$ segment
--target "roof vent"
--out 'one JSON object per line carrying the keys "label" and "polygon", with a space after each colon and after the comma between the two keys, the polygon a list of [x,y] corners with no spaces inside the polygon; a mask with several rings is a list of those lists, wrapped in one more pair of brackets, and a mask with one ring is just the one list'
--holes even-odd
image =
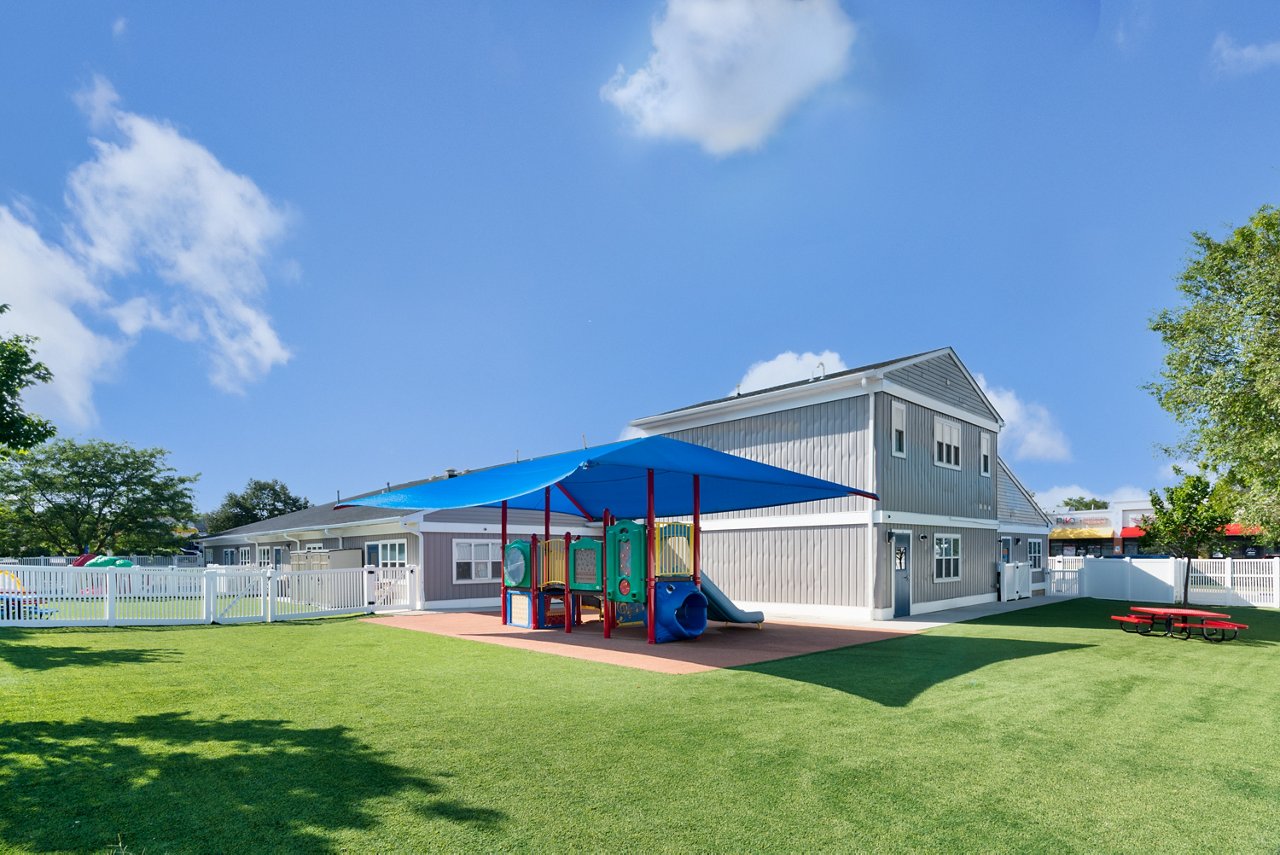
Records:
{"label": "roof vent", "polygon": [[815,367],[814,371],[811,375],[810,382],[816,379],[821,380],[825,380],[825,363],[820,361]]}
{"label": "roof vent", "polygon": [[454,468],[450,467],[445,470],[445,474],[446,478],[454,478],[458,476],[459,472]]}

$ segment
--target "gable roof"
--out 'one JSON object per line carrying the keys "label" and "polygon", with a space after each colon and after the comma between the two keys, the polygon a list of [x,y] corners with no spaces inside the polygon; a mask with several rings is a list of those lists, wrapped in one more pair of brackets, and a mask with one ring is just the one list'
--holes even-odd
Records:
{"label": "gable roof", "polygon": [[[1013,473],[1003,458],[997,455],[998,477],[1003,480],[1007,479],[1017,490],[1030,508],[1046,527],[1051,527],[1052,523],[1046,513],[1035,500],[1034,496]],[[1004,513],[1005,509],[997,506],[997,514],[1000,520],[1004,521],[1009,514]],[[999,503],[999,493],[997,493],[997,500]]]}
{"label": "gable roof", "polygon": [[973,375],[949,345],[931,350],[847,369],[821,376],[709,400],[633,420],[631,426],[640,428],[678,420],[683,416],[691,416],[698,410],[736,410],[746,402],[758,400],[761,406],[767,407],[770,398],[779,398],[778,403],[787,402],[781,409],[806,405],[810,389],[815,397],[827,393],[837,392],[841,387],[853,387],[855,381],[862,378],[878,379],[892,371],[940,357],[950,357],[981,403],[991,412],[995,426],[1003,425],[1003,419]]}

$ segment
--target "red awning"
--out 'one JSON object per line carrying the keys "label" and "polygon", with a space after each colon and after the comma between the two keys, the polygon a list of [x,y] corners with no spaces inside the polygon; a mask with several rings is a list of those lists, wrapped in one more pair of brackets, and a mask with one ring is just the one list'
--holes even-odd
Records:
{"label": "red awning", "polygon": [[[1257,527],[1246,527],[1238,523],[1230,523],[1225,526],[1223,530],[1224,534],[1228,536],[1250,536],[1259,534],[1261,530]],[[1134,526],[1124,526],[1121,531],[1121,538],[1140,538],[1145,534],[1145,530],[1140,527]]]}
{"label": "red awning", "polygon": [[1140,527],[1134,526],[1124,526],[1121,531],[1121,538],[1140,538],[1145,534],[1145,530]]}

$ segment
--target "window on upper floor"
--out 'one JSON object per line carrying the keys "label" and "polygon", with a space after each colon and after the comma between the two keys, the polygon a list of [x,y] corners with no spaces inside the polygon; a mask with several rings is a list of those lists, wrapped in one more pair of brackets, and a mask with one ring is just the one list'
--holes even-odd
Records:
{"label": "window on upper floor", "polygon": [[991,473],[991,434],[984,432],[980,434],[980,472],[982,476],[990,477]]}
{"label": "window on upper floor", "polygon": [[939,417],[935,417],[935,465],[956,469],[961,469],[961,424]]}
{"label": "window on upper floor", "polygon": [[907,456],[906,449],[906,407],[905,403],[894,401],[891,406],[891,452],[893,456],[905,458]]}

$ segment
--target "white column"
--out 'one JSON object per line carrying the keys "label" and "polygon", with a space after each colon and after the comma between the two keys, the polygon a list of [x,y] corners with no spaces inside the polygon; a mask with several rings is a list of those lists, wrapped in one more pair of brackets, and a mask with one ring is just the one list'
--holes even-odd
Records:
{"label": "white column", "polygon": [[204,622],[212,624],[214,620],[217,589],[217,570],[206,569],[203,575],[204,582],[205,604]]}
{"label": "white column", "polygon": [[116,604],[115,600],[117,584],[116,571],[104,568],[104,578],[105,610],[104,617],[108,626],[116,626]]}

